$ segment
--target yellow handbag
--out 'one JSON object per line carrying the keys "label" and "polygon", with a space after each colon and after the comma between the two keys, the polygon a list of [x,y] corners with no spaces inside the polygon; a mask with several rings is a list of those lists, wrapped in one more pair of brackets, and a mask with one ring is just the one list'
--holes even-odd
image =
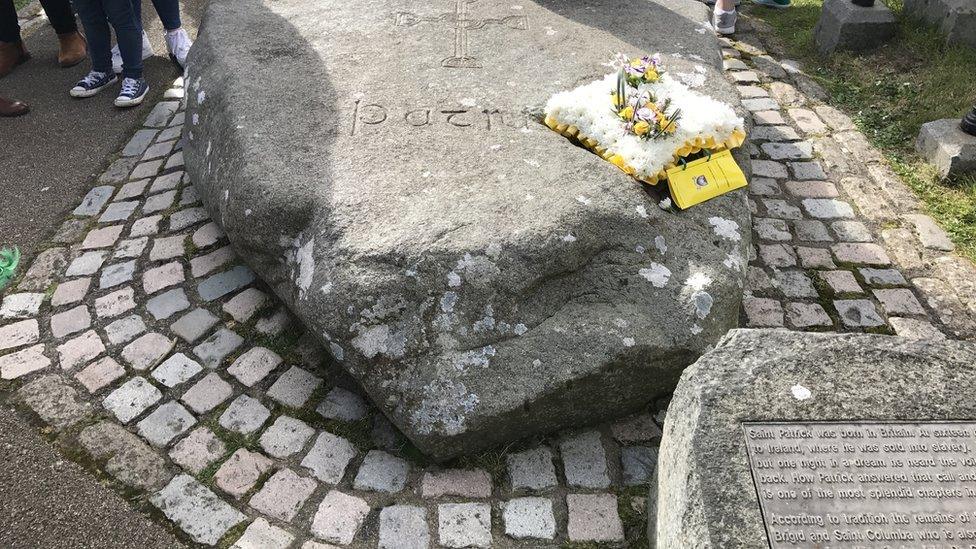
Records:
{"label": "yellow handbag", "polygon": [[685,209],[730,191],[747,186],[746,177],[727,148],[703,158],[677,166],[667,170],[668,182],[672,198],[677,206],[681,209]]}

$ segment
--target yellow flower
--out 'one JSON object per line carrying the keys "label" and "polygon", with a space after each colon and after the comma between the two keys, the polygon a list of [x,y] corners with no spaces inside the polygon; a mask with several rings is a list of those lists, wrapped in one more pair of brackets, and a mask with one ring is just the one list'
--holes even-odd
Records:
{"label": "yellow flower", "polygon": [[676,130],[677,125],[671,122],[671,120],[666,117],[661,117],[658,122],[659,130],[665,132],[669,134],[673,134]]}
{"label": "yellow flower", "polygon": [[626,120],[631,120],[634,114],[634,110],[632,106],[627,106],[619,112],[619,116]]}
{"label": "yellow flower", "polygon": [[645,121],[640,121],[634,124],[633,130],[636,135],[641,136],[647,134],[650,130],[650,124]]}
{"label": "yellow flower", "polygon": [[653,67],[649,67],[644,74],[644,79],[648,82],[654,82],[658,81],[659,77],[658,72]]}

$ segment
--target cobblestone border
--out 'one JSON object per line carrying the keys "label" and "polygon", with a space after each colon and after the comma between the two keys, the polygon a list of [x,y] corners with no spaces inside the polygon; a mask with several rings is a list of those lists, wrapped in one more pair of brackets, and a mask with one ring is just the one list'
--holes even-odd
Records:
{"label": "cobblestone border", "polygon": [[750,186],[754,238],[743,310],[743,324],[752,327],[785,327],[798,330],[859,331],[894,334],[917,338],[976,338],[976,269],[970,261],[953,253],[954,245],[916,198],[847,116],[826,103],[826,92],[803,72],[798,62],[771,57],[749,19],[742,16],[736,39],[722,38],[724,63],[754,121],[751,136],[754,176]]}

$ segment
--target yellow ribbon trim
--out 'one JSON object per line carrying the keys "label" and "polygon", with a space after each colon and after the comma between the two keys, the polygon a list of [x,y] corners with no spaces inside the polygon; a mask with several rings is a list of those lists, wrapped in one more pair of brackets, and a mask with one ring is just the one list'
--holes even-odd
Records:
{"label": "yellow ribbon trim", "polygon": [[716,149],[723,146],[729,149],[739,147],[744,143],[746,136],[745,132],[738,129],[734,130],[729,138],[722,143],[717,143],[714,137],[697,137],[693,140],[687,141],[681,146],[673,157],[671,162],[656,174],[645,177],[636,176],[636,169],[626,163],[620,155],[609,152],[595,140],[580,133],[578,128],[573,125],[562,124],[551,117],[547,116],[544,121],[548,127],[567,138],[574,139],[585,147],[624,172],[638,180],[651,185],[656,185],[659,181],[667,179],[667,170],[676,166],[680,157],[684,157],[699,152],[703,149]]}

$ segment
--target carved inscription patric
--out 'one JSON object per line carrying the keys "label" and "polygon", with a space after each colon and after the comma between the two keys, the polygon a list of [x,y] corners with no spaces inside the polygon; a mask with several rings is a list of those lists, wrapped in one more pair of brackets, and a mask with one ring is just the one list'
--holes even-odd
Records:
{"label": "carved inscription patric", "polygon": [[353,136],[358,135],[371,128],[377,128],[394,125],[403,130],[413,130],[430,127],[454,128],[473,131],[490,131],[504,127],[513,128],[523,127],[526,123],[525,114],[506,112],[496,108],[466,107],[442,107],[390,108],[381,104],[360,99],[353,102],[349,123],[349,134]]}
{"label": "carved inscription patric", "polygon": [[454,11],[432,16],[423,16],[410,12],[399,12],[395,14],[394,24],[398,27],[413,27],[426,23],[448,23],[452,25],[454,34],[453,55],[442,59],[441,66],[449,68],[483,68],[482,63],[471,53],[470,35],[472,31],[478,30],[491,26],[500,26],[514,30],[528,30],[527,17],[520,15],[511,15],[502,17],[477,19],[470,16],[470,6],[476,4],[478,0],[456,0]]}

